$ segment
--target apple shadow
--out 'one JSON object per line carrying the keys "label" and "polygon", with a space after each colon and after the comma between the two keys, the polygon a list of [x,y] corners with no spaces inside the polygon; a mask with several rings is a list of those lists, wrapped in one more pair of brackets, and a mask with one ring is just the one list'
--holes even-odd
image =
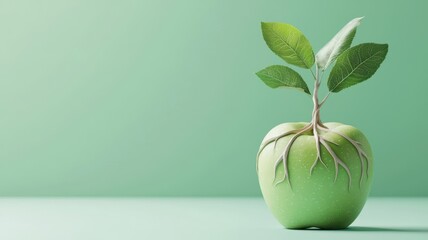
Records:
{"label": "apple shadow", "polygon": [[335,231],[354,232],[385,232],[383,233],[390,232],[412,233],[428,233],[428,227],[414,227],[416,228],[410,227],[381,227],[359,226],[350,226],[350,227],[343,229],[321,229],[316,227],[312,227],[303,229],[288,229],[291,230],[296,230],[317,231]]}
{"label": "apple shadow", "polygon": [[417,233],[428,233],[428,228],[421,228],[401,227],[377,227],[359,226],[351,226],[342,230],[344,231],[365,232],[398,232]]}

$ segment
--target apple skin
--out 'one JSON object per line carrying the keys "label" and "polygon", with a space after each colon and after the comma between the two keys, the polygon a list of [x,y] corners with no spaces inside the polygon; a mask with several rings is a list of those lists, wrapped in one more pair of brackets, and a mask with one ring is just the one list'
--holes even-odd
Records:
{"label": "apple skin", "polygon": [[[318,134],[339,145],[329,144],[334,151],[349,168],[352,176],[352,183],[349,191],[348,186],[349,178],[344,169],[339,165],[339,170],[336,182],[334,182],[335,174],[335,168],[333,160],[325,148],[321,145],[321,156],[327,167],[318,162],[311,176],[310,169],[316,158],[317,152],[313,135],[303,135],[297,138],[290,150],[288,161],[288,166],[291,185],[286,180],[276,185],[273,183],[274,173],[274,164],[286,146],[293,134],[279,139],[274,151],[273,143],[269,144],[260,154],[258,161],[258,172],[259,182],[264,199],[272,213],[283,226],[289,229],[304,229],[312,227],[323,229],[343,229],[349,226],[357,217],[365,204],[370,190],[373,177],[373,157],[369,143],[361,131],[354,127],[338,123],[325,123],[324,125],[341,133],[360,143],[368,158],[368,177],[366,171],[360,187],[361,167],[361,162],[358,154],[353,145],[342,137],[332,132],[326,133],[322,131]],[[299,129],[308,124],[303,122],[280,124],[269,131],[263,141],[294,129]],[[277,167],[275,182],[280,181],[284,176],[284,167],[281,162]],[[364,168],[367,162],[364,158]]]}

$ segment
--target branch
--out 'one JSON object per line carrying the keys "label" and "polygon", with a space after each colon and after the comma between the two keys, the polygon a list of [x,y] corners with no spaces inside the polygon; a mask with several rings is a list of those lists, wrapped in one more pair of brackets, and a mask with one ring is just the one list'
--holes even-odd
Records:
{"label": "branch", "polygon": [[312,69],[309,69],[315,81],[317,81],[317,79]]}
{"label": "branch", "polygon": [[328,98],[330,96],[331,92],[332,91],[328,92],[328,93],[323,99],[319,105],[320,109],[322,106]]}

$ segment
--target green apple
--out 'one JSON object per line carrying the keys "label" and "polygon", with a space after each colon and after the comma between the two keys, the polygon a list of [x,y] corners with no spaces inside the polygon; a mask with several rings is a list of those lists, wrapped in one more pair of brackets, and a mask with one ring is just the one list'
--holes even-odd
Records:
{"label": "green apple", "polygon": [[[342,166],[338,164],[337,180],[335,162],[325,146],[321,145],[320,149],[321,159],[325,165],[318,161],[311,172],[311,168],[317,159],[317,151],[315,139],[311,131],[301,135],[296,138],[290,149],[287,162],[288,172],[288,177],[287,181],[281,181],[285,176],[283,161],[275,167],[275,163],[280,157],[290,140],[295,134],[288,135],[278,139],[276,143],[272,142],[266,145],[262,144],[258,159],[258,177],[263,196],[270,210],[282,225],[291,229],[301,229],[313,227],[324,229],[342,229],[348,227],[358,216],[364,205],[371,187],[373,175],[372,151],[366,137],[357,128],[339,123],[323,123],[328,130],[318,132],[320,138],[326,139],[326,143],[349,169],[349,175]],[[264,138],[263,142],[281,135],[292,130],[301,129],[310,123],[284,123],[273,128]],[[352,141],[361,147],[365,154],[366,158],[360,156]]]}
{"label": "green apple", "polygon": [[[270,50],[290,65],[309,70],[313,78],[314,87],[312,93],[303,77],[292,68],[282,65],[270,65],[255,74],[270,88],[293,88],[312,96],[313,108],[311,122],[285,123],[277,126],[270,131],[264,139],[257,154],[257,172],[262,193],[269,208],[273,214],[286,228],[299,229],[314,227],[322,229],[342,229],[348,227],[358,216],[364,205],[370,190],[373,177],[373,160],[371,148],[363,133],[354,127],[338,123],[322,123],[320,116],[320,111],[329,96],[361,83],[373,76],[384,60],[388,51],[388,44],[364,43],[351,47],[356,29],[363,18],[355,18],[346,24],[330,41],[315,54],[309,41],[299,29],[287,23],[271,22],[261,22],[263,38]],[[327,81],[328,93],[320,100],[318,96],[324,74],[330,65],[334,66],[329,72]],[[294,104],[293,108],[298,108],[299,104]]]}

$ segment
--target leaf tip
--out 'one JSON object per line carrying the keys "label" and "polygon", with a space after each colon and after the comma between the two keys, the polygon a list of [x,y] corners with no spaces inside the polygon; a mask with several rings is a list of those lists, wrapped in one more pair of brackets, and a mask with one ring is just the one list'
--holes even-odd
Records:
{"label": "leaf tip", "polygon": [[382,47],[385,53],[385,56],[388,52],[389,48],[389,44],[385,43],[381,43],[383,44],[376,44],[381,47]]}
{"label": "leaf tip", "polygon": [[362,21],[365,17],[366,16],[361,16],[363,17],[359,17],[355,18],[348,23],[351,24],[355,24],[355,27],[360,25]]}
{"label": "leaf tip", "polygon": [[260,23],[262,28],[266,27],[268,24],[268,22],[261,21]]}

